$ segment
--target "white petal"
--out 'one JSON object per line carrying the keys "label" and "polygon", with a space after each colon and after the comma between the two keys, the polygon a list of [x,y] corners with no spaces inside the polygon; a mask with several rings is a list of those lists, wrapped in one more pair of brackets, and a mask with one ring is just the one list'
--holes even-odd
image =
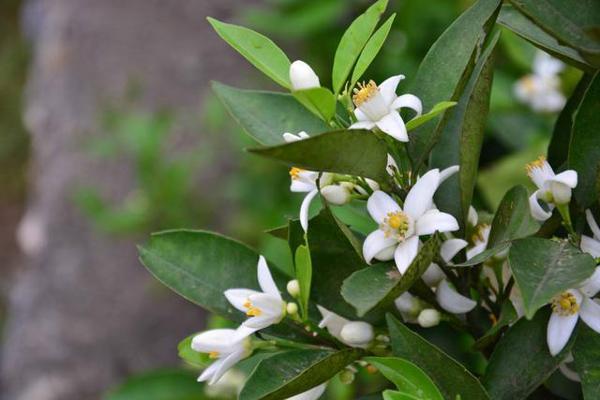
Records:
{"label": "white petal", "polygon": [[459,171],[459,167],[458,165],[454,165],[446,168],[440,171],[439,185],[440,185],[447,179]]}
{"label": "white petal", "polygon": [[588,236],[584,235],[582,235],[580,244],[581,250],[591,255],[595,258],[596,258],[600,257],[600,241],[594,239]]}
{"label": "white petal", "polygon": [[[285,305],[280,296],[276,296],[269,294],[261,293],[250,296],[250,300],[253,306],[261,310],[263,315],[267,315],[274,318],[276,321],[283,314],[283,310]],[[255,316],[250,319],[256,318]]]}
{"label": "white petal", "polygon": [[581,381],[580,377],[577,373],[567,366],[567,363],[564,361],[559,364],[559,369],[562,374],[567,378],[575,382],[579,382]]}
{"label": "white petal", "polygon": [[304,180],[296,179],[291,179],[290,191],[297,193],[306,193],[315,190],[316,186],[317,185],[313,182],[309,182]]}
{"label": "white petal", "polygon": [[582,302],[579,314],[582,320],[592,329],[598,333],[600,333],[600,305],[596,303],[593,299],[588,298],[584,298]]}
{"label": "white petal", "polygon": [[386,238],[385,234],[382,230],[378,229],[367,236],[363,244],[363,256],[366,262],[370,264],[373,258],[383,251],[389,248],[394,249],[397,244],[396,240],[392,238]]}
{"label": "white petal", "polygon": [[374,122],[370,121],[357,121],[350,126],[349,129],[359,129],[372,130],[376,125]]}
{"label": "white petal", "polygon": [[373,127],[374,125],[374,124],[369,118],[361,109],[357,107],[354,111],[355,117],[356,117],[358,121],[367,121],[373,123]]}
{"label": "white petal", "polygon": [[405,292],[397,298],[396,298],[394,302],[396,307],[400,312],[405,313],[414,313],[418,302],[417,298],[407,291]]}
{"label": "white petal", "polygon": [[287,400],[316,400],[320,398],[324,392],[326,388],[327,383],[324,383],[311,389],[307,391],[291,397],[287,398]]}
{"label": "white petal", "polygon": [[426,270],[421,277],[426,284],[430,287],[434,287],[438,285],[446,276],[441,268],[436,264],[432,263]]}
{"label": "white petal", "polygon": [[468,216],[468,223],[473,226],[476,226],[478,222],[478,214],[476,210],[473,206],[471,206],[469,207]]}
{"label": "white petal", "polygon": [[420,236],[432,234],[436,231],[441,233],[455,231],[459,229],[458,223],[453,215],[441,212],[435,208],[424,213],[416,222],[415,227],[416,234]]}
{"label": "white petal", "polygon": [[556,175],[551,179],[550,180],[552,181],[561,183],[571,188],[572,189],[576,187],[578,182],[578,176],[576,171],[572,170],[567,170]]}
{"label": "white petal", "polygon": [[466,251],[467,260],[469,260],[479,254],[486,250],[487,244],[487,242],[480,242],[475,245]]}
{"label": "white petal", "polygon": [[399,171],[398,165],[397,164],[393,157],[389,154],[387,156],[387,163],[386,170],[388,173],[388,174],[393,176],[395,172],[395,171]]}
{"label": "white petal", "polygon": [[388,213],[393,213],[401,210],[400,206],[387,194],[381,191],[375,191],[369,198],[367,202],[367,209],[372,218],[379,224],[383,223],[384,219],[387,217]]}
{"label": "white petal", "polygon": [[420,99],[416,96],[411,94],[405,94],[396,98],[393,102],[391,108],[395,109],[404,108],[410,108],[416,112],[416,118],[422,114],[422,103]]}
{"label": "white petal", "polygon": [[446,280],[443,280],[436,291],[436,297],[439,304],[444,310],[454,314],[461,314],[469,312],[478,304],[473,300],[460,294],[451,287]]}
{"label": "white petal", "polygon": [[317,307],[322,316],[322,319],[319,324],[319,328],[326,328],[330,334],[339,339],[342,328],[346,324],[350,321],[334,313],[319,305]]}
{"label": "white petal", "polygon": [[[218,366],[215,370],[209,382],[209,385],[215,384],[227,371],[241,360],[244,356],[246,352],[244,349],[240,350],[240,351],[233,353],[222,359],[218,359]],[[213,363],[217,365],[217,362]]]}
{"label": "white petal", "polygon": [[320,82],[318,77],[314,71],[309,65],[302,61],[296,59],[290,66],[289,72],[289,76],[292,88],[294,91],[320,87]]}
{"label": "white petal", "polygon": [[207,367],[198,378],[197,380],[198,382],[202,382],[212,380],[213,377],[215,373],[220,367],[223,361],[223,360],[219,359],[217,360],[216,360]]}
{"label": "white petal", "polygon": [[397,244],[396,242],[395,244],[386,248],[385,248],[376,254],[373,258],[380,261],[388,261],[393,259],[394,258],[394,254]]}
{"label": "white petal", "polygon": [[381,94],[385,100],[387,105],[391,105],[396,98],[396,92],[399,82],[405,78],[405,76],[400,74],[400,75],[393,76],[387,79],[381,83],[378,87]]}
{"label": "white petal", "polygon": [[314,198],[318,193],[318,189],[315,189],[307,194],[304,199],[301,205],[300,212],[299,216],[301,225],[304,231],[306,232],[308,228],[308,221],[310,204]]}
{"label": "white petal", "polygon": [[247,289],[229,289],[224,292],[226,298],[232,306],[241,311],[245,313],[247,309],[244,305],[248,300],[251,295],[261,293],[255,290]]}
{"label": "white petal", "polygon": [[583,294],[588,297],[594,297],[600,290],[600,267],[596,267],[596,268],[592,276],[585,281],[580,289]]}
{"label": "white petal", "polygon": [[416,256],[418,251],[419,240],[417,236],[412,236],[400,243],[396,249],[394,255],[395,263],[397,267],[401,274],[404,274]]}
{"label": "white petal", "polygon": [[376,122],[376,126],[382,131],[387,134],[399,141],[404,142],[408,142],[408,136],[405,124],[400,115],[397,111],[391,111],[386,115],[378,121]]}
{"label": "white petal", "polygon": [[536,166],[528,170],[528,174],[536,186],[541,189],[544,188],[546,181],[554,178],[555,174],[552,168],[548,162],[542,159],[541,164],[536,164]]}
{"label": "white petal", "polygon": [[596,222],[591,211],[592,210],[587,209],[586,212],[586,219],[589,226],[594,236],[597,240],[600,240],[600,228]]}
{"label": "white petal", "polygon": [[562,316],[553,312],[548,322],[547,335],[547,342],[551,355],[556,356],[564,347],[567,343],[576,325],[578,318],[578,314],[575,314],[567,316]]}
{"label": "white petal", "polygon": [[286,143],[290,143],[295,142],[301,140],[301,139],[299,136],[292,134],[288,132],[283,133],[283,138]]}
{"label": "white petal", "polygon": [[273,279],[268,266],[264,257],[260,254],[257,269],[257,274],[259,285],[264,293],[266,293],[278,298],[281,299],[281,296],[277,287]]}
{"label": "white petal", "polygon": [[539,203],[538,197],[542,191],[538,190],[532,194],[529,198],[529,202],[531,214],[532,214],[533,218],[539,221],[544,221],[551,217],[552,213],[544,210]]}
{"label": "white petal", "polygon": [[450,239],[445,241],[442,245],[440,250],[440,254],[443,260],[447,262],[450,262],[454,256],[468,245],[467,241],[460,239]]}
{"label": "white petal", "polygon": [[439,169],[434,169],[429,171],[418,180],[408,193],[404,205],[404,211],[411,217],[416,220],[433,206],[433,196],[438,187],[440,179]]}
{"label": "white petal", "polygon": [[235,341],[232,339],[235,335],[236,331],[233,329],[213,329],[201,333],[195,336],[192,340],[191,346],[194,351],[205,353],[209,353],[215,351],[222,353],[223,352],[228,353],[230,352]]}

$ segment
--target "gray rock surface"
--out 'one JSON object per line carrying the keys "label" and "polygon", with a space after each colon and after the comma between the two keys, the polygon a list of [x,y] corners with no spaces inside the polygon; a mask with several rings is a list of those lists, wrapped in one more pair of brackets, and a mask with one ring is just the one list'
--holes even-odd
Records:
{"label": "gray rock surface", "polygon": [[106,187],[117,197],[131,185],[131,172],[127,162],[110,164],[91,159],[81,144],[88,135],[99,134],[98,119],[100,105],[122,97],[128,84],[133,80],[143,88],[142,103],[150,109],[166,106],[189,112],[199,110],[210,78],[233,82],[245,63],[218,40],[204,18],[208,15],[227,20],[242,0],[32,0],[25,11],[25,28],[33,43],[33,56],[28,85],[25,120],[32,137],[31,199],[18,236],[27,255],[24,267],[11,287],[9,301],[9,319],[5,328],[1,370],[3,398],[9,400],[79,400],[98,399],[105,390],[135,371],[177,363],[176,342],[201,327],[202,315],[198,309],[164,289],[150,277],[137,260],[134,240],[116,239],[97,232],[72,202],[73,189],[83,182]]}

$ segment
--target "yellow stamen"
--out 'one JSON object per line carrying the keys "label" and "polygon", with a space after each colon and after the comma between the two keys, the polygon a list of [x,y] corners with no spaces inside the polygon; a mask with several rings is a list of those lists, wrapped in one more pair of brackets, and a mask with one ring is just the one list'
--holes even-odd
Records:
{"label": "yellow stamen", "polygon": [[526,165],[526,170],[528,175],[531,175],[532,171],[543,168],[544,164],[546,160],[545,156],[541,155],[536,160],[531,162]]}
{"label": "yellow stamen", "polygon": [[532,92],[535,88],[534,79],[532,78],[533,77],[529,75],[521,79],[521,82],[526,92]]}
{"label": "yellow stamen", "polygon": [[245,300],[247,301],[243,303],[243,307],[245,308],[249,308],[247,309],[251,308],[252,304],[251,304],[250,300]]}
{"label": "yellow stamen", "polygon": [[479,225],[478,225],[475,232],[472,236],[471,239],[472,243],[484,242],[485,241],[484,232],[490,226],[487,224],[481,224]]}
{"label": "yellow stamen", "polygon": [[219,356],[219,352],[215,351],[213,351],[208,353],[208,357],[211,359],[217,359]]}
{"label": "yellow stamen", "polygon": [[388,213],[382,224],[381,228],[385,233],[386,237],[394,236],[399,240],[403,240],[405,237],[405,235],[409,228],[409,220],[407,215],[400,211]]}
{"label": "yellow stamen", "polygon": [[367,84],[363,83],[358,83],[357,85],[358,87],[353,89],[354,94],[352,98],[355,105],[358,107],[365,102],[371,98],[378,90],[377,86],[373,80],[370,80]]}
{"label": "yellow stamen", "polygon": [[299,174],[305,171],[305,170],[296,167],[292,167],[289,172],[290,177],[294,180],[300,179],[299,178]]}
{"label": "yellow stamen", "polygon": [[259,316],[262,314],[262,310],[256,307],[250,307],[246,314],[247,316],[252,317]]}
{"label": "yellow stamen", "polygon": [[564,316],[574,315],[578,312],[580,307],[575,296],[569,292],[564,292],[552,299],[552,307],[553,311],[559,315]]}

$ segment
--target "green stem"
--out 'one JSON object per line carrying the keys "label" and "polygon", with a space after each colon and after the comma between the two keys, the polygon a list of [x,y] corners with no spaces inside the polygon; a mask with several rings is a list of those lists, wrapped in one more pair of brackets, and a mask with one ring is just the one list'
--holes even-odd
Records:
{"label": "green stem", "polygon": [[563,224],[567,230],[570,236],[571,241],[576,245],[578,245],[579,239],[579,235],[575,231],[573,227],[568,203],[564,204],[560,204],[556,206],[563,220]]}

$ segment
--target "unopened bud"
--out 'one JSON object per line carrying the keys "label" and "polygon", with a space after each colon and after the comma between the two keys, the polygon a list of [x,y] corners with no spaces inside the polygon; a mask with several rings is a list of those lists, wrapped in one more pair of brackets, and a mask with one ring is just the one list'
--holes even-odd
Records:
{"label": "unopened bud", "polygon": [[355,374],[351,371],[347,369],[343,371],[342,371],[339,376],[340,380],[342,383],[347,385],[352,384],[355,378]]}
{"label": "unopened bud", "polygon": [[432,309],[426,309],[421,311],[418,317],[418,322],[421,327],[426,328],[432,327],[438,325],[440,322],[441,316],[438,310]]}
{"label": "unopened bud", "polygon": [[311,67],[303,61],[297,60],[291,64],[289,72],[289,76],[293,91],[309,89],[313,88],[320,87],[320,82],[318,77]]}
{"label": "unopened bud", "polygon": [[288,303],[287,302],[286,309],[287,313],[290,315],[296,315],[298,312],[298,306],[296,303],[292,302]]}
{"label": "unopened bud", "polygon": [[360,321],[354,321],[348,323],[344,325],[340,333],[340,335],[344,343],[354,347],[364,347],[368,345],[373,339],[374,335],[373,327],[368,323]]}
{"label": "unopened bud", "polygon": [[321,189],[321,193],[328,203],[336,205],[343,205],[347,203],[351,200],[350,191],[347,185],[330,185],[326,186]]}
{"label": "unopened bud", "polygon": [[395,300],[395,304],[398,310],[402,313],[408,314],[413,317],[417,315],[422,309],[421,303],[418,298],[414,296],[408,292],[405,292]]}
{"label": "unopened bud", "polygon": [[288,293],[294,298],[298,297],[300,293],[300,288],[298,280],[294,279],[295,280],[290,280],[287,284],[286,288]]}

